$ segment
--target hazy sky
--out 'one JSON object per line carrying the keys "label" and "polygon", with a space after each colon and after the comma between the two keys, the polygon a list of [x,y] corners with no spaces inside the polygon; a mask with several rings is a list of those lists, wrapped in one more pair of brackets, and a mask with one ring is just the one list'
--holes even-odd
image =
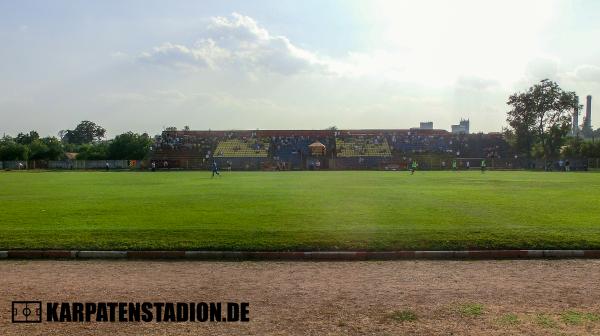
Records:
{"label": "hazy sky", "polygon": [[441,1],[281,1],[44,1],[0,0],[0,135],[36,129],[43,135],[56,135],[59,130],[74,127],[80,120],[92,120],[108,129],[110,136],[129,130],[157,134],[166,126],[189,126],[194,129],[321,129],[334,125],[340,128],[406,128],[418,126],[419,121],[433,121],[436,128],[448,129],[462,117],[469,118],[474,131],[498,131],[505,125],[506,99],[511,92],[524,89],[544,77],[556,80],[564,89],[577,91],[583,103],[587,94],[595,95],[594,110],[600,112],[600,1],[505,0]]}

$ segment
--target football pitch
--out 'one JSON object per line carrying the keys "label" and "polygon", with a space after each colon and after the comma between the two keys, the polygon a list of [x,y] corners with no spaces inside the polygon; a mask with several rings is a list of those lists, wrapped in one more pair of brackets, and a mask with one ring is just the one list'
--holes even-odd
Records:
{"label": "football pitch", "polygon": [[488,172],[483,174],[478,171],[440,172],[419,171],[412,176],[407,172],[359,171],[283,172],[223,172],[221,177],[210,178],[210,172],[4,172],[0,173],[0,249],[181,250],[397,250],[492,249],[600,249],[600,173]]}

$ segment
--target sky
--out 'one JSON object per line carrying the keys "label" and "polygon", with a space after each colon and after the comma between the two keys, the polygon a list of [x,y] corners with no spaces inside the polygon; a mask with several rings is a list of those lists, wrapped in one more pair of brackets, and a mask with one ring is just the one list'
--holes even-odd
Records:
{"label": "sky", "polygon": [[166,127],[200,129],[322,129],[332,126],[340,128],[416,128],[421,121],[434,121],[434,127],[448,130],[462,118],[470,118],[472,131],[495,132],[506,126],[507,97],[547,78],[558,82],[564,90],[577,92],[583,104],[587,95],[594,96],[592,111],[600,111],[600,2],[593,0],[566,1],[552,0],[354,1],[350,0],[196,1],[109,0],[97,1],[52,1],[0,0],[0,135],[36,130],[43,135],[56,135],[61,130],[74,128],[81,120],[91,120],[107,129],[109,137],[128,131],[158,134]]}

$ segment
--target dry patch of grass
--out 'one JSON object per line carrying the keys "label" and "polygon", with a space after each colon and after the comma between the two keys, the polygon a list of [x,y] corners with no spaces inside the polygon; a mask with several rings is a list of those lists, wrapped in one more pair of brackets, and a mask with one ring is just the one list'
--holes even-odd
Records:
{"label": "dry patch of grass", "polygon": [[386,317],[391,320],[399,322],[413,322],[418,320],[417,316],[415,312],[409,309],[408,309],[403,310],[390,312]]}

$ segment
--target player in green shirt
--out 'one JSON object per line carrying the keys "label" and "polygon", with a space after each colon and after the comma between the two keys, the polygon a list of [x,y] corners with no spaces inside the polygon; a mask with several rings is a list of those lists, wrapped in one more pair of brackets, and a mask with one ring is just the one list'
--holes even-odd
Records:
{"label": "player in green shirt", "polygon": [[418,164],[416,160],[414,160],[413,162],[412,160],[411,171],[411,175],[413,175],[415,171],[418,167]]}

